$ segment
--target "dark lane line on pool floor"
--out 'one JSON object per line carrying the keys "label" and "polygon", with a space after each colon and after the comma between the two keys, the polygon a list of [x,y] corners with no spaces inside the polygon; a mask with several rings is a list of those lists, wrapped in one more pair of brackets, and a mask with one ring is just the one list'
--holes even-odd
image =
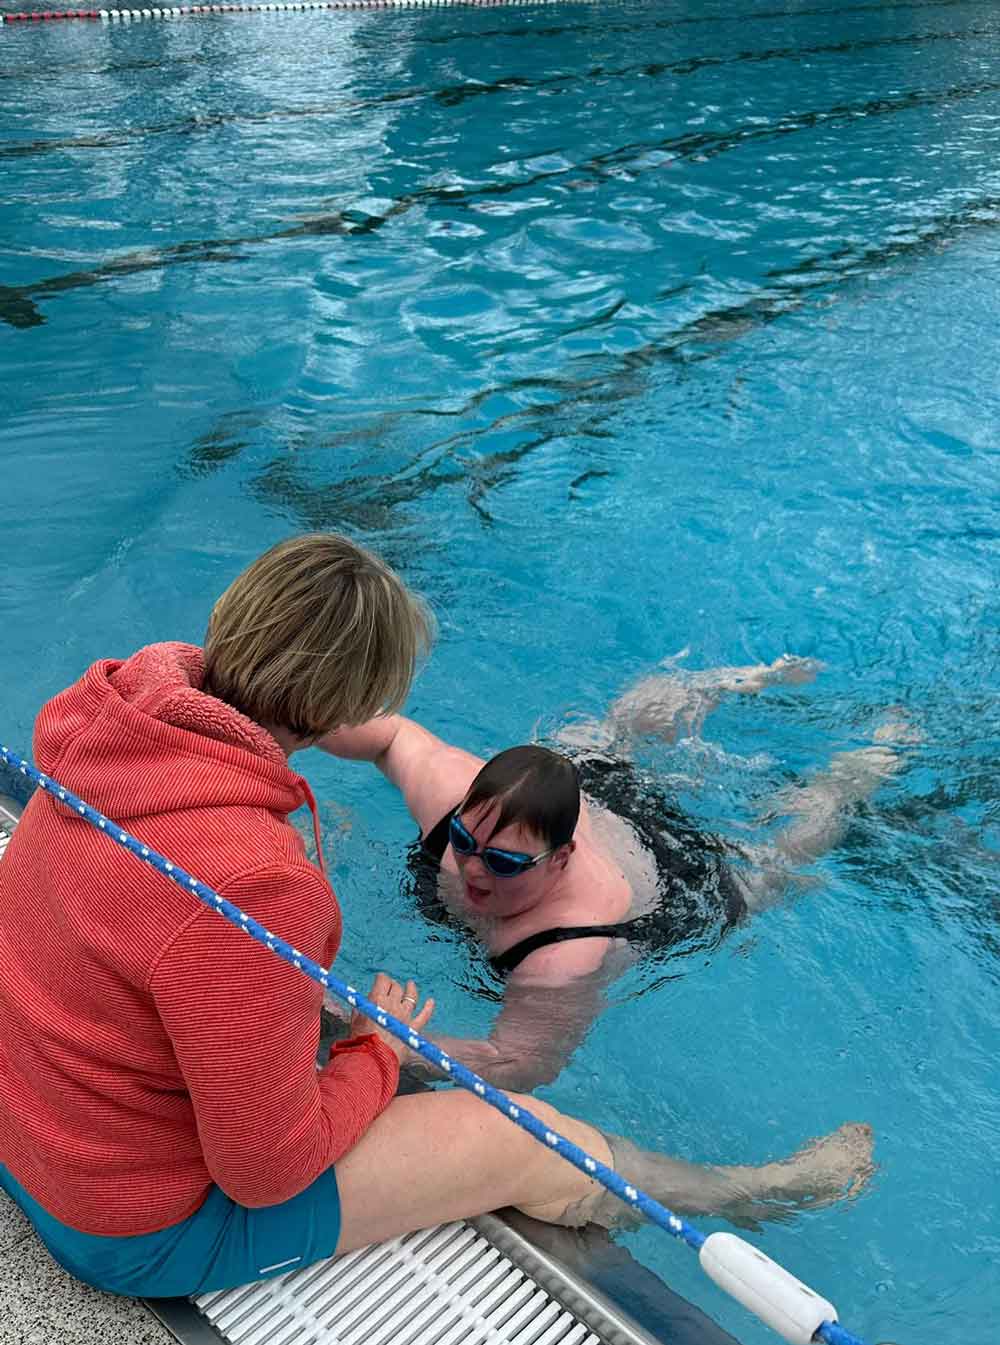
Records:
{"label": "dark lane line on pool floor", "polygon": [[[392,473],[359,474],[333,482],[315,483],[299,455],[275,458],[246,486],[262,504],[283,509],[302,527],[321,528],[344,523],[384,531],[398,522],[395,511],[447,487],[465,483],[467,502],[487,526],[494,521],[486,502],[489,492],[516,479],[516,466],[540,449],[562,438],[618,441],[603,425],[628,401],[645,394],[649,370],[668,361],[683,375],[687,367],[715,357],[730,342],[747,336],[828,296],[845,298],[851,285],[896,262],[910,262],[948,247],[975,230],[995,228],[1000,222],[999,196],[940,217],[917,237],[894,239],[879,247],[840,250],[768,273],[772,283],[741,304],[711,311],[672,330],[659,340],[614,357],[605,353],[583,356],[573,362],[574,373],[523,377],[483,388],[457,408],[411,408],[381,413],[371,435],[381,442],[414,416],[466,419],[490,399],[534,391],[557,394],[557,398],[527,405],[432,441]],[[204,475],[238,456],[245,444],[230,440],[224,452],[190,462],[181,474]],[[480,441],[515,431],[525,436],[516,446],[473,456]],[[359,439],[361,429],[297,446],[314,452]],[[607,467],[590,467],[581,479],[609,475]],[[720,389],[720,397],[728,402],[730,391]],[[670,293],[691,289],[689,282]]]}
{"label": "dark lane line on pool floor", "polygon": [[439,91],[432,96],[437,101],[449,107],[485,95],[514,91],[521,92],[557,88],[566,88],[600,79],[618,79],[657,78],[667,75],[687,76],[705,69],[723,67],[741,63],[759,63],[824,55],[853,55],[859,52],[895,46],[924,45],[939,41],[957,41],[979,38],[995,39],[1000,33],[1000,24],[990,27],[852,41],[801,48],[790,47],[741,52],[726,56],[694,56],[671,62],[648,62],[612,69],[598,66],[580,74],[563,74],[532,80],[525,77],[509,76],[490,83],[465,84]]}
{"label": "dark lane line on pool floor", "polygon": [[28,141],[0,146],[0,159],[26,157],[58,151],[71,151],[79,149],[108,149],[128,147],[144,137],[203,134],[234,125],[246,126],[307,118],[323,118],[389,107],[400,102],[416,101],[433,95],[433,91],[422,88],[410,88],[368,99],[342,99],[335,102],[296,108],[276,108],[255,112],[197,112],[172,121],[128,127],[124,129],[88,135]]}
{"label": "dark lane line on pool floor", "polygon": [[182,264],[243,262],[250,259],[237,249],[259,246],[277,241],[330,236],[362,235],[384,225],[386,217],[369,217],[347,211],[312,217],[293,226],[268,234],[216,240],[185,242],[146,252],[130,253],[89,270],[65,273],[25,286],[0,286],[0,321],[21,329],[42,325],[47,320],[33,301],[80,288],[87,288],[122,277]]}
{"label": "dark lane line on pool floor", "polygon": [[[424,500],[442,488],[464,484],[467,503],[488,527],[495,521],[485,502],[490,491],[516,480],[516,467],[542,448],[567,437],[613,441],[615,436],[601,428],[623,398],[608,396],[609,407],[592,412],[587,421],[568,421],[567,413],[577,408],[565,403],[543,404],[531,409],[537,421],[547,417],[555,423],[549,426],[525,425],[523,440],[514,446],[463,459],[454,449],[469,436],[462,434],[426,449],[393,473],[358,475],[320,484],[309,479],[309,468],[287,454],[274,459],[247,485],[248,492],[264,506],[281,509],[304,528],[323,529],[338,524],[384,533],[398,524],[397,509]],[[483,432],[495,432],[530,414],[528,410],[500,418]],[[611,472],[599,467],[584,473],[584,478],[610,476]],[[423,462],[433,452],[432,461]]]}
{"label": "dark lane line on pool floor", "polygon": [[837,123],[855,124],[867,118],[965,100],[1000,90],[1000,82],[993,81],[935,91],[914,90],[896,99],[877,99],[858,104],[838,105],[829,110],[792,115],[767,126],[752,124],[722,132],[700,132],[648,142],[638,142],[593,157],[579,166],[538,173],[519,181],[492,182],[473,189],[425,188],[401,196],[383,216],[349,211],[332,211],[271,233],[230,239],[185,242],[149,252],[130,253],[87,270],[73,272],[20,286],[0,286],[0,321],[23,330],[46,322],[35,301],[120,277],[179,264],[245,261],[240,249],[278,241],[331,235],[354,236],[377,233],[386,223],[418,205],[446,204],[450,208],[465,208],[474,201],[505,195],[544,182],[572,181],[577,187],[588,183],[567,175],[594,172],[599,183],[611,168],[626,168],[636,174],[664,167],[662,161],[651,167],[638,162],[653,152],[669,153],[672,159],[707,160],[748,143],[766,141]]}
{"label": "dark lane line on pool floor", "polygon": [[826,16],[836,18],[872,13],[883,15],[907,11],[952,8],[992,8],[992,0],[901,0],[897,3],[882,3],[877,0],[862,5],[753,11],[733,9],[732,13],[703,16],[689,16],[618,22],[608,19],[606,9],[598,20],[576,24],[537,26],[527,24],[470,32],[455,32],[439,35],[414,35],[415,42],[422,45],[443,45],[466,41],[503,38],[520,39],[527,37],[559,37],[584,33],[637,35],[650,30],[665,30],[683,26],[737,24],[742,28],[749,22]]}
{"label": "dark lane line on pool floor", "polygon": [[[483,517],[490,518],[483,503],[486,490],[503,482],[491,474],[490,468],[509,465],[552,440],[566,435],[600,437],[599,423],[626,401],[642,395],[647,385],[643,376],[654,366],[669,361],[682,368],[714,357],[730,341],[747,336],[828,296],[846,297],[843,293],[855,282],[867,282],[873,274],[892,264],[917,260],[946,248],[972,232],[1000,226],[1000,196],[938,218],[917,237],[894,239],[880,246],[860,249],[845,248],[768,273],[772,283],[743,303],[711,311],[672,330],[661,339],[615,357],[603,354],[583,356],[574,364],[596,366],[593,374],[524,378],[483,390],[452,415],[468,415],[489,398],[537,389],[563,392],[563,400],[541,402],[495,418],[487,425],[466,429],[428,446],[420,457],[434,455],[436,467],[460,450],[473,449],[479,440],[519,425],[538,437],[514,450],[488,455],[477,462],[477,493],[469,501]],[[417,495],[411,484],[401,494],[394,477],[364,478],[366,490],[377,500],[412,501]],[[341,509],[359,501],[363,485],[355,479],[345,497],[322,490],[323,500]],[[432,480],[434,489],[455,479],[438,471],[409,480]],[[289,479],[288,471],[272,479],[268,497],[274,503],[276,481]],[[541,425],[552,418],[558,423],[549,433],[538,435]],[[563,423],[569,412],[579,418],[575,424]],[[326,518],[326,527],[338,516],[332,511]],[[308,517],[314,521],[318,516],[314,509]],[[295,499],[303,499],[301,485]]]}
{"label": "dark lane line on pool floor", "polygon": [[[734,15],[650,20],[634,24],[601,23],[542,27],[526,25],[515,29],[477,30],[471,27],[466,31],[441,35],[425,35],[414,29],[407,33],[407,40],[415,47],[506,37],[514,38],[565,37],[597,30],[603,35],[618,33],[635,35],[648,29],[659,30],[683,25],[737,22],[742,26],[753,20],[826,16],[841,18],[855,14],[877,13],[883,16],[897,11],[957,8],[992,8],[989,0],[904,0],[896,4],[875,3],[848,7],[767,11]],[[169,58],[106,60],[97,63],[80,61],[40,66],[23,65],[14,70],[0,70],[0,80],[21,81],[73,74],[116,76],[146,70],[167,71],[175,67],[233,67],[233,53],[227,50],[219,52],[170,53]],[[312,46],[308,59],[310,66],[325,55],[334,55],[341,47]],[[383,98],[359,99],[356,106],[378,106]],[[255,54],[252,49],[242,55],[242,59],[249,59]],[[422,89],[420,94],[429,94],[432,90]],[[282,52],[283,59],[287,60],[289,53]],[[386,102],[396,96],[387,95]]]}
{"label": "dark lane line on pool floor", "polygon": [[600,80],[656,79],[673,75],[685,77],[702,71],[742,63],[765,63],[776,60],[798,60],[819,55],[853,55],[859,52],[899,46],[922,46],[936,42],[959,42],[1000,37],[1000,22],[992,26],[822,44],[811,47],[790,47],[738,52],[727,56],[694,56],[671,62],[643,62],[616,68],[597,66],[580,73],[555,75],[534,79],[509,74],[490,82],[458,84],[435,90],[425,87],[412,87],[365,99],[348,99],[296,108],[275,108],[257,112],[194,113],[179,120],[87,135],[35,140],[0,145],[0,159],[30,157],[59,152],[124,148],[147,136],[203,134],[231,126],[263,125],[284,120],[319,119],[431,99],[443,106],[456,106],[477,97],[570,88]]}

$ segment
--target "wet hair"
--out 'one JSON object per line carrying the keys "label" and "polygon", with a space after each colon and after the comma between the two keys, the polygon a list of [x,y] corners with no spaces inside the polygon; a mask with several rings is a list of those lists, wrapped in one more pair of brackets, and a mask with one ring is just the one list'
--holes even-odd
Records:
{"label": "wet hair", "polygon": [[500,811],[490,836],[496,835],[509,825],[521,824],[542,838],[548,847],[554,849],[569,842],[573,836],[580,812],[580,790],[576,766],[566,756],[537,745],[525,745],[508,749],[493,757],[479,772],[460,808],[460,812],[498,803]]}
{"label": "wet hair", "polygon": [[407,697],[419,660],[433,641],[434,623],[429,609],[380,558],[335,532],[297,535],[272,547],[243,571],[215,603],[206,633],[204,690],[235,707],[259,724],[282,727],[301,738],[316,738],[342,725],[353,725],[400,708]]}

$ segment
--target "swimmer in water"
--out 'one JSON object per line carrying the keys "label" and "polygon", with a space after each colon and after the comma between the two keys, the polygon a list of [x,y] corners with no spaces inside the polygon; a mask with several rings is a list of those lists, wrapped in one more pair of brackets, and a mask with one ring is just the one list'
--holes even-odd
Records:
{"label": "swimmer in water", "polygon": [[492,969],[506,980],[503,1004],[487,1039],[436,1038],[441,1047],[498,1086],[527,1090],[554,1079],[603,1007],[604,988],[640,953],[717,938],[735,923],[781,898],[799,866],[810,863],[837,841],[848,807],[869,795],[902,764],[891,740],[905,740],[907,725],[884,725],[872,746],[837,754],[823,771],[779,801],[791,820],[768,845],[736,848],[702,832],[628,759],[631,742],[653,734],[668,741],[696,732],[723,695],[759,693],[769,686],[810,682],[821,665],[786,654],[771,664],[649,676],[618,698],[604,720],[574,725],[561,736],[562,752],[532,744],[507,749],[487,762],[438,738],[413,720],[394,714],[330,733],[317,744],[336,756],[373,762],[400,791],[422,834],[414,868],[418,899],[426,915],[457,921],[472,931],[488,953]]}

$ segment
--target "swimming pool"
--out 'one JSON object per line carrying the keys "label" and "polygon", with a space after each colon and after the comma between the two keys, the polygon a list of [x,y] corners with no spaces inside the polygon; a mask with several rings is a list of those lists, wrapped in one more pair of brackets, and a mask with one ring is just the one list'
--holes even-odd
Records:
{"label": "swimming pool", "polygon": [[[232,16],[136,26],[63,25],[0,30],[0,147],[6,203],[0,271],[4,740],[27,746],[36,706],[90,662],[159,638],[200,638],[211,597],[251,556],[294,528],[340,527],[380,549],[436,606],[442,638],[411,705],[431,727],[482,753],[554,728],[570,713],[597,714],[628,680],[686,647],[691,668],[807,653],[828,664],[814,686],[723,705],[696,741],[644,753],[697,815],[737,836],[774,790],[867,739],[884,706],[904,704],[926,738],[815,871],[823,882],[761,918],[711,956],[636,969],[549,1097],[601,1124],[700,1160],[765,1159],[852,1117],[876,1126],[880,1175],[859,1202],[768,1229],[762,1247],[836,1302],[845,1323],[868,1339],[986,1345],[1000,1301],[998,1028],[997,527],[1000,23],[989,3],[748,4],[644,2],[425,12]],[[439,996],[438,1027],[466,1034],[489,1022],[488,975],[460,943],[418,924],[399,889],[409,827],[390,791],[366,769],[302,758],[323,807],[347,921],[343,971],[418,971]],[[774,1339],[706,1283],[693,1259],[652,1229],[629,1236],[633,1252],[750,1345]]]}

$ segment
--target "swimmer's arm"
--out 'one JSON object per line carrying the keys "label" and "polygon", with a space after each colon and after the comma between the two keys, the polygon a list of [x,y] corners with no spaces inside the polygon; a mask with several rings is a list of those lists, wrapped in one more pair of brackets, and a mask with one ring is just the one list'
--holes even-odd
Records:
{"label": "swimmer's arm", "polygon": [[316,746],[333,755],[346,759],[375,762],[387,753],[404,722],[403,717],[396,714],[377,716],[362,724],[353,726],[343,726],[328,733],[317,742]]}
{"label": "swimmer's arm", "polygon": [[416,722],[401,715],[375,717],[363,725],[340,728],[324,736],[316,745],[341,758],[371,761],[402,793],[407,807],[424,835],[460,801],[483,765],[483,760],[445,742]]}
{"label": "swimmer's arm", "polygon": [[[498,1087],[516,1091],[530,1091],[556,1079],[604,1007],[605,977],[593,971],[602,964],[607,939],[576,940],[588,949],[572,949],[572,944],[556,945],[533,954],[509,978],[502,1007],[487,1038],[432,1037],[442,1050]],[[404,1071],[414,1077],[441,1080],[444,1076],[420,1057],[409,1055],[404,1062]],[[540,965],[533,971],[530,964],[538,957]],[[559,952],[570,954],[561,958],[550,956]]]}

